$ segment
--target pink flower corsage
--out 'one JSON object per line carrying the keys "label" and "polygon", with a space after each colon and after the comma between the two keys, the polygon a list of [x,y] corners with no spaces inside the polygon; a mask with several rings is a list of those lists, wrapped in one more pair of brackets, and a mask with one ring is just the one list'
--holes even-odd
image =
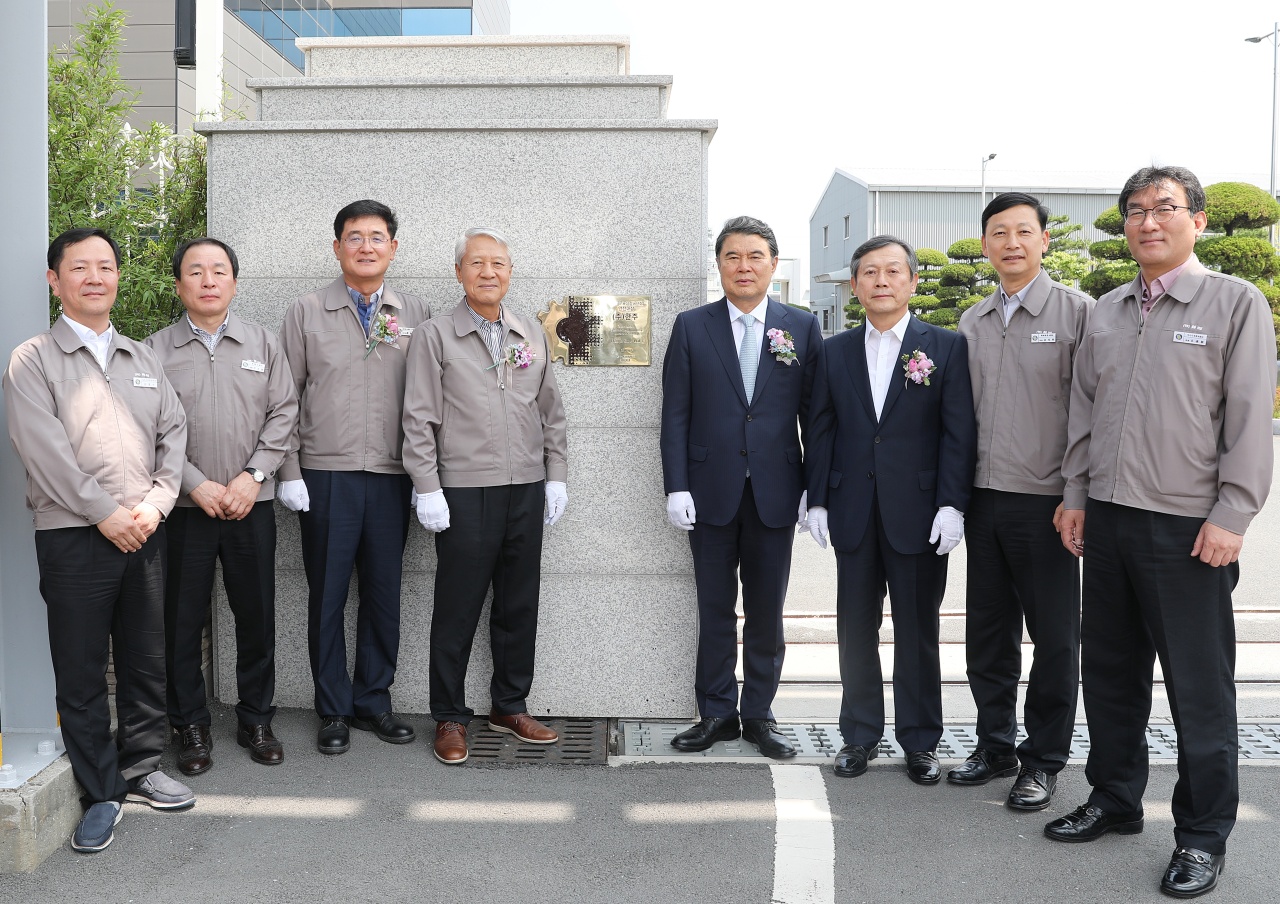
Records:
{"label": "pink flower corsage", "polygon": [[925,353],[917,349],[909,355],[903,354],[901,359],[904,363],[904,370],[906,381],[927,386],[930,385],[930,377],[936,366]]}
{"label": "pink flower corsage", "polygon": [[789,367],[797,358],[792,335],[788,332],[775,328],[767,331],[767,336],[770,341],[769,352],[774,354],[776,359]]}
{"label": "pink flower corsage", "polygon": [[491,367],[497,367],[501,362],[515,368],[524,369],[529,367],[535,357],[531,346],[526,341],[509,345],[504,351],[502,359]]}
{"label": "pink flower corsage", "polygon": [[397,342],[400,331],[397,320],[396,315],[392,314],[378,313],[371,325],[364,358],[366,358],[382,343],[393,345]]}

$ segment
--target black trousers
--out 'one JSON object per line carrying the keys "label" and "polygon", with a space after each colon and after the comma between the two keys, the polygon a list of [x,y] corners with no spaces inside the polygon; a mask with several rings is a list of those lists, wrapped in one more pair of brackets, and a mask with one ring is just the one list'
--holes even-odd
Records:
{"label": "black trousers", "polygon": [[[303,469],[302,473],[310,496],[310,511],[299,513],[302,553],[309,589],[309,652],[315,690],[315,708],[320,715],[369,716],[392,710],[389,688],[394,680],[399,648],[402,562],[409,526],[411,482],[406,475]],[[354,672],[348,673],[345,631],[345,610],[352,571],[357,572],[359,597]]]}
{"label": "black trousers", "polygon": [[[82,801],[86,806],[103,801],[123,801],[130,782],[157,770],[166,737],[164,698],[165,676],[163,615],[166,553],[165,526],[163,522],[138,552],[123,554],[93,526],[36,531],[35,539],[42,595],[47,605],[48,626],[62,734],[75,777],[85,791]],[[112,741],[106,674],[110,644],[116,679],[117,734]]]}
{"label": "black trousers", "polygon": [[444,487],[444,494],[450,510],[450,527],[434,536],[438,560],[430,638],[429,690],[431,714],[437,722],[452,721],[468,725],[475,712],[465,703],[465,680],[474,638],[488,589],[493,588],[489,627],[493,666],[490,688],[492,710],[503,715],[525,712],[534,672],[539,596],[545,484],[541,483],[488,487]]}
{"label": "black trousers", "polygon": [[1016,710],[1024,619],[1034,650],[1023,714],[1027,737],[1016,749],[1021,764],[1056,775],[1069,759],[1079,688],[1080,582],[1078,560],[1064,548],[1051,520],[1061,497],[975,488],[966,518],[965,541],[967,549],[966,648],[968,680],[977,708],[977,745],[1003,755],[1015,752],[1017,725]]}
{"label": "black trousers", "polygon": [[872,521],[854,552],[837,552],[837,629],[843,694],[839,725],[844,742],[871,748],[884,734],[885,716],[882,672],[878,653],[879,633],[887,588],[894,627],[893,687],[895,710],[895,738],[907,753],[935,749],[943,731],[939,650],[939,611],[945,590],[948,556],[939,556],[931,549],[921,554],[902,554],[895,550],[886,538],[877,500],[872,505]]}
{"label": "black trousers", "polygon": [[[772,528],[763,524],[758,514],[749,477],[736,515],[727,525],[715,526],[699,522],[689,534],[694,567],[698,607],[698,643],[695,673],[695,697],[701,717],[728,717],[740,711],[745,719],[773,719],[771,707],[778,688],[785,655],[783,610],[789,578],[794,538],[792,527]],[[740,569],[744,620],[742,646],[744,678],[740,706],[736,673],[738,650],[736,604]]]}
{"label": "black trousers", "polygon": [[1149,768],[1145,731],[1151,705],[1154,659],[1159,656],[1178,739],[1178,776],[1172,799],[1176,844],[1221,854],[1236,820],[1239,797],[1237,765],[1238,749],[1234,680],[1235,636],[1231,595],[1239,576],[1238,563],[1214,568],[1189,555],[1204,519],[1171,515],[1091,500],[1086,505],[1082,606],[1082,671],[1084,704],[1092,743],[1085,774],[1093,789],[1089,802],[1113,813],[1140,815]]}
{"label": "black trousers", "polygon": [[166,655],[168,670],[168,720],[173,726],[211,724],[201,663],[203,627],[208,618],[217,561],[222,562],[223,584],[236,624],[238,701],[236,711],[240,722],[247,725],[269,724],[274,714],[275,662],[275,569],[276,524],[272,501],[257,502],[243,520],[222,520],[208,516],[199,508],[175,507],[167,522],[168,546],[168,572],[165,603]]}

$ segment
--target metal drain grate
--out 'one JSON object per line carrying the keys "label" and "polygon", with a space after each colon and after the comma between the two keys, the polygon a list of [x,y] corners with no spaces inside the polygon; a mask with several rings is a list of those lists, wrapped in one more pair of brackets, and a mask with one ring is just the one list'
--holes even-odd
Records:
{"label": "metal drain grate", "polygon": [[[670,747],[670,739],[689,726],[687,722],[677,723],[622,721],[620,725],[619,759],[671,761],[707,760],[765,760],[752,744],[741,740],[718,742],[708,751],[687,754]],[[837,723],[794,723],[778,725],[778,729],[798,748],[797,762],[823,761],[834,757],[842,744]],[[1239,726],[1240,759],[1245,760],[1280,759],[1280,724],[1249,724]],[[947,725],[936,750],[939,758],[945,760],[964,760],[977,745],[976,727],[969,725]],[[1154,761],[1175,761],[1177,757],[1176,731],[1172,725],[1149,725],[1146,733],[1149,758]],[[1090,745],[1087,725],[1078,723],[1074,729],[1071,748],[1072,762],[1083,762],[1088,756]],[[894,739],[884,738],[879,745],[880,756],[902,758],[906,755]],[[1019,730],[1018,741],[1025,739],[1025,732]]]}
{"label": "metal drain grate", "polygon": [[515,765],[524,764],[549,765],[603,765],[607,763],[608,719],[539,719],[542,723],[560,733],[560,740],[554,745],[527,744],[509,734],[492,731],[483,719],[476,719],[469,728],[468,735],[469,762]]}

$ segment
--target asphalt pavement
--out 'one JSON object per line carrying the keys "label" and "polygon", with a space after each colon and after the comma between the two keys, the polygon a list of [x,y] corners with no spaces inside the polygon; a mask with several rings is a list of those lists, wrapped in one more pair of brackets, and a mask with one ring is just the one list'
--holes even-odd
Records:
{"label": "asphalt pavement", "polygon": [[[412,717],[420,737],[412,744],[397,747],[358,731],[346,756],[323,757],[312,748],[317,720],[310,712],[283,710],[275,726],[286,747],[286,762],[273,768],[253,764],[235,742],[231,708],[215,707],[214,768],[188,780],[199,798],[186,813],[164,813],[129,803],[111,847],[88,856],[61,847],[32,874],[0,876],[0,902],[45,902],[384,902],[549,901],[621,904],[720,902],[771,904],[776,860],[791,855],[774,847],[779,814],[769,765],[714,764],[606,766],[443,766],[432,758],[427,717]],[[900,760],[876,760],[862,778],[838,779],[820,767],[834,832],[834,861],[813,867],[833,874],[835,902],[1044,902],[1163,902],[1156,885],[1174,846],[1168,801],[1177,772],[1171,763],[1153,765],[1147,800],[1147,830],[1134,837],[1107,836],[1087,845],[1062,845],[1041,837],[1044,821],[1083,802],[1088,792],[1081,763],[1064,771],[1055,803],[1046,814],[1015,814],[1002,806],[1009,779],[976,789],[913,786],[905,777]],[[1280,761],[1241,765],[1242,808],[1222,884],[1211,901],[1273,904],[1280,884],[1280,861],[1275,857],[1280,819]],[[174,774],[170,750],[163,765]]]}

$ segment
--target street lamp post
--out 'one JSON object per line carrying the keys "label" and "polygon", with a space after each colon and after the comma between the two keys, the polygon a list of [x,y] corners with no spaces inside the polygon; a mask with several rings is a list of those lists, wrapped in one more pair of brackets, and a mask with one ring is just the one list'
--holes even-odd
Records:
{"label": "street lamp post", "polygon": [[[1272,123],[1270,160],[1270,177],[1269,190],[1272,198],[1276,200],[1276,159],[1277,115],[1276,111],[1277,97],[1277,79],[1278,73],[1277,64],[1280,59],[1280,23],[1273,23],[1273,31],[1269,34],[1244,39],[1248,42],[1256,44],[1270,37],[1273,42],[1273,70],[1272,85],[1273,91],[1271,123]],[[1275,242],[1275,224],[1269,227],[1269,240],[1273,246]]]}
{"label": "street lamp post", "polygon": [[981,199],[980,210],[985,208],[986,203],[985,198],[985,172],[988,162],[992,160],[996,157],[996,153],[991,153],[981,158]]}

